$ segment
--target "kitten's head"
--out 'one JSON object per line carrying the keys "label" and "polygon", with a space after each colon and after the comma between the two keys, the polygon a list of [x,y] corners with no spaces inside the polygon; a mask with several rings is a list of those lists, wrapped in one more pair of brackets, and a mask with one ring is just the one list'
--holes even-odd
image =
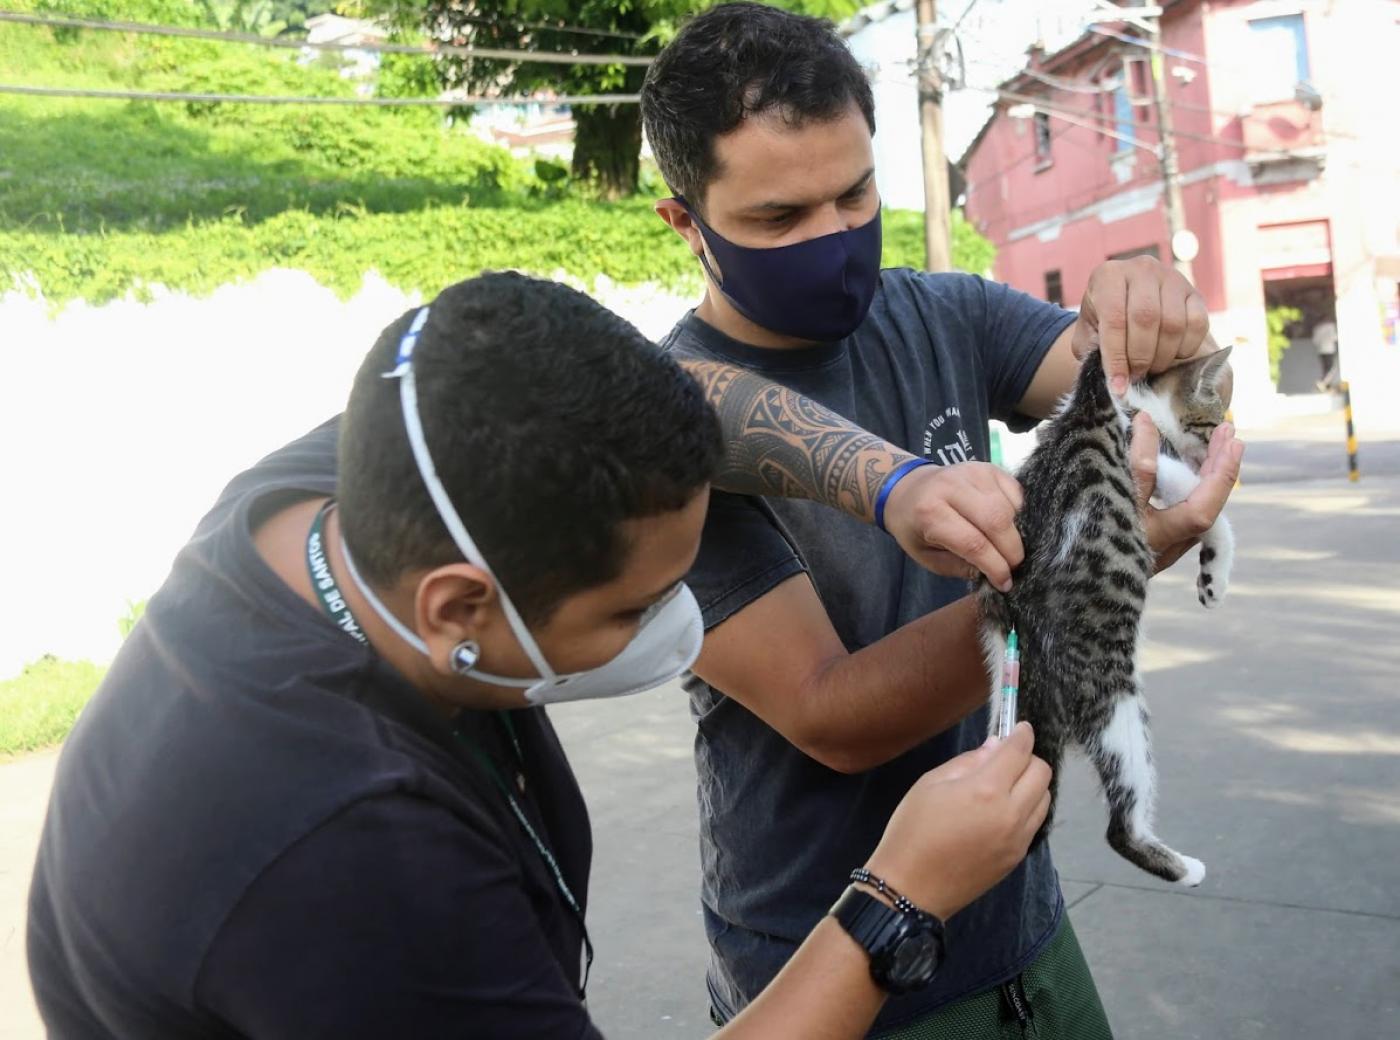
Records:
{"label": "kitten's head", "polygon": [[1233,388],[1232,371],[1226,363],[1232,348],[1228,347],[1177,365],[1130,386],[1126,399],[1129,415],[1145,410],[1151,416],[1161,436],[1163,450],[1176,455],[1198,472],[1205,459],[1210,439],[1215,430],[1225,419]]}

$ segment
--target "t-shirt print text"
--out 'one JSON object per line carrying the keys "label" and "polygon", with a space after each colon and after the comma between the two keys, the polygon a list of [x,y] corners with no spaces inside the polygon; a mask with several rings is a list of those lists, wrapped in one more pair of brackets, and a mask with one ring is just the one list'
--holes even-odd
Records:
{"label": "t-shirt print text", "polygon": [[961,425],[960,409],[956,406],[948,406],[942,414],[934,416],[925,429],[923,439],[923,455],[941,465],[947,465],[976,460],[977,456],[967,434]]}

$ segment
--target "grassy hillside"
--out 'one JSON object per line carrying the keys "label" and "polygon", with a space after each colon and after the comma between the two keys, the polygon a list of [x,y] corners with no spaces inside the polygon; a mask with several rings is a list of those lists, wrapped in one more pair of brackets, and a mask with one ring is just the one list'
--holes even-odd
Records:
{"label": "grassy hillside", "polygon": [[[447,282],[485,268],[511,266],[545,274],[561,269],[588,282],[601,274],[623,283],[697,284],[696,265],[651,211],[652,193],[609,205],[573,193],[560,166],[518,158],[445,121],[441,111],[49,99],[0,95],[0,286],[18,280],[57,303],[77,298],[100,302],[157,284],[199,294],[274,266],[299,267],[341,293],[352,293],[370,268],[400,287],[432,292]],[[299,65],[296,52],[220,43],[0,24],[0,82],[119,89],[343,96],[356,90],[328,60]],[[196,23],[199,9],[183,0],[70,0],[62,6],[74,13],[147,21]],[[886,264],[917,264],[923,257],[918,213],[886,213]],[[10,8],[34,7],[34,0],[11,0]]]}

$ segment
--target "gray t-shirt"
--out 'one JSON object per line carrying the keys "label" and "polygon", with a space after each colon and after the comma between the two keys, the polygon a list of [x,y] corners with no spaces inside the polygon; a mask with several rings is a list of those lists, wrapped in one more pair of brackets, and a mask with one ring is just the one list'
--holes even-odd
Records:
{"label": "gray t-shirt", "polygon": [[[767,985],[841,893],[850,870],[868,859],[897,803],[921,774],[985,740],[986,709],[883,766],[855,776],[826,769],[721,691],[690,675],[687,684],[695,717],[704,914],[713,954],[707,983],[716,1009],[727,1020]],[[1025,430],[1032,421],[1014,413],[1044,355],[1075,315],[999,284],[968,275],[938,275],[886,269],[868,317],[854,334],[842,341],[789,350],[760,349],[736,342],[690,313],[663,343],[679,355],[732,362],[797,390],[895,444],[940,464],[989,459],[989,417]],[[868,525],[811,502],[714,494],[699,557],[688,579],[710,629],[794,574],[808,571],[840,638],[851,652],[968,593],[966,582],[939,578],[910,561],[891,538]],[[889,1001],[876,1027],[889,1028],[1011,977],[1030,961],[1058,924],[1064,904],[1048,848],[1042,845],[1000,885],[948,922],[946,962],[926,991]]]}

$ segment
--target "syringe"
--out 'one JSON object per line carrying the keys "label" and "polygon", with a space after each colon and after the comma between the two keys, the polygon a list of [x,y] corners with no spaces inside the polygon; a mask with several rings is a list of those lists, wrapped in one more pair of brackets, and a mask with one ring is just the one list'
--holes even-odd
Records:
{"label": "syringe", "polygon": [[998,729],[998,737],[1002,739],[1009,737],[1015,725],[1019,683],[1020,660],[1017,631],[1013,627],[1008,636],[1002,667],[1002,679],[1001,702]]}

